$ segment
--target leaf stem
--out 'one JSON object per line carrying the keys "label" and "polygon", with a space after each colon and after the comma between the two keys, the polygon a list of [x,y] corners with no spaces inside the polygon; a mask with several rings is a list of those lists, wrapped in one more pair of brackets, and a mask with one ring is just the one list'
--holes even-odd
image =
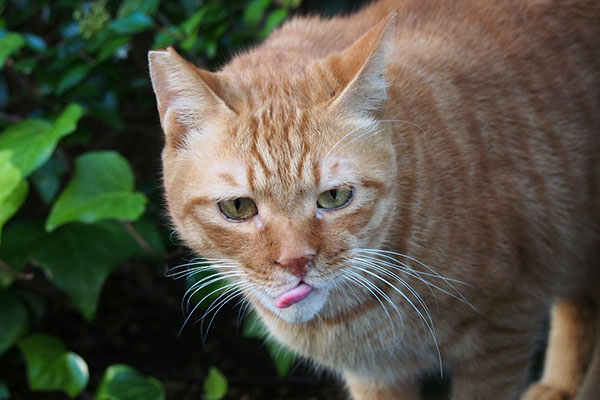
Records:
{"label": "leaf stem", "polygon": [[162,254],[150,246],[147,241],[143,238],[135,228],[131,222],[127,221],[121,221],[120,222],[128,232],[140,246],[147,252],[153,255],[158,256],[162,256]]}
{"label": "leaf stem", "polygon": [[20,273],[12,268],[6,263],[2,260],[0,258],[0,270],[1,270],[12,276],[17,279],[24,280],[29,280],[33,279],[34,274],[30,273]]}

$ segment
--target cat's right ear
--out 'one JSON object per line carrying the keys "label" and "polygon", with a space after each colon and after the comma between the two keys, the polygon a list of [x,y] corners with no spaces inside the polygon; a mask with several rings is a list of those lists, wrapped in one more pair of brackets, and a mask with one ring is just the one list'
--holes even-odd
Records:
{"label": "cat's right ear", "polygon": [[166,145],[175,148],[179,148],[185,145],[185,138],[191,131],[201,131],[207,115],[224,115],[221,113],[235,113],[227,104],[219,94],[223,89],[217,74],[199,69],[180,56],[173,48],[169,47],[165,50],[149,52],[149,67],[152,84],[157,101],[161,124],[166,137]]}
{"label": "cat's right ear", "polygon": [[352,115],[363,115],[368,117],[381,110],[387,97],[386,89],[388,85],[384,77],[384,73],[392,51],[397,15],[395,11],[382,20],[375,26],[360,37],[349,47],[341,53],[334,53],[322,60],[322,64],[336,77],[340,85],[328,106],[329,110],[345,111]]}

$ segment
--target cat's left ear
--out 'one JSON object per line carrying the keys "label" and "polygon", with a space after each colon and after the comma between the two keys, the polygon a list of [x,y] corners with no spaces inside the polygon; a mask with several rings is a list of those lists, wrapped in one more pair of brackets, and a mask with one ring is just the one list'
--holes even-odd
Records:
{"label": "cat's left ear", "polygon": [[166,145],[175,148],[184,147],[186,136],[192,131],[201,130],[206,118],[211,115],[235,114],[232,108],[225,102],[223,94],[225,92],[218,74],[200,69],[191,64],[178,54],[172,47],[165,50],[149,52],[149,65],[152,84],[155,94],[162,127],[166,137]]}
{"label": "cat's left ear", "polygon": [[387,97],[386,89],[387,84],[383,75],[389,60],[393,44],[397,15],[395,11],[368,31],[343,52],[330,55],[322,61],[324,67],[331,71],[336,78],[341,84],[341,88],[327,107],[331,110],[348,112],[354,115],[370,116],[381,110]]}

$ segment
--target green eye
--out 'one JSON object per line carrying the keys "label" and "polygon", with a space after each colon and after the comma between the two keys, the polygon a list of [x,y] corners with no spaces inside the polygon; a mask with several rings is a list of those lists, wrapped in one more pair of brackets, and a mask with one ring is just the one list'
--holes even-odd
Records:
{"label": "green eye", "polygon": [[222,214],[230,220],[239,221],[245,220],[257,214],[257,208],[254,202],[249,198],[234,198],[236,199],[224,200],[218,202],[218,206]]}
{"label": "green eye", "polygon": [[317,200],[317,207],[324,209],[334,209],[339,208],[347,204],[350,200],[353,194],[352,189],[348,188],[335,188],[324,192],[320,194]]}

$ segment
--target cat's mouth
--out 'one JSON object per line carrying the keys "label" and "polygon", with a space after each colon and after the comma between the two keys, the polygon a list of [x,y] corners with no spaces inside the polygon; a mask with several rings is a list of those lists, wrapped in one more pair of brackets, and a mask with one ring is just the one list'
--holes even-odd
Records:
{"label": "cat's mouth", "polygon": [[306,298],[312,291],[313,287],[302,281],[298,285],[291,289],[283,293],[276,298],[275,303],[276,307],[281,308],[286,308]]}

